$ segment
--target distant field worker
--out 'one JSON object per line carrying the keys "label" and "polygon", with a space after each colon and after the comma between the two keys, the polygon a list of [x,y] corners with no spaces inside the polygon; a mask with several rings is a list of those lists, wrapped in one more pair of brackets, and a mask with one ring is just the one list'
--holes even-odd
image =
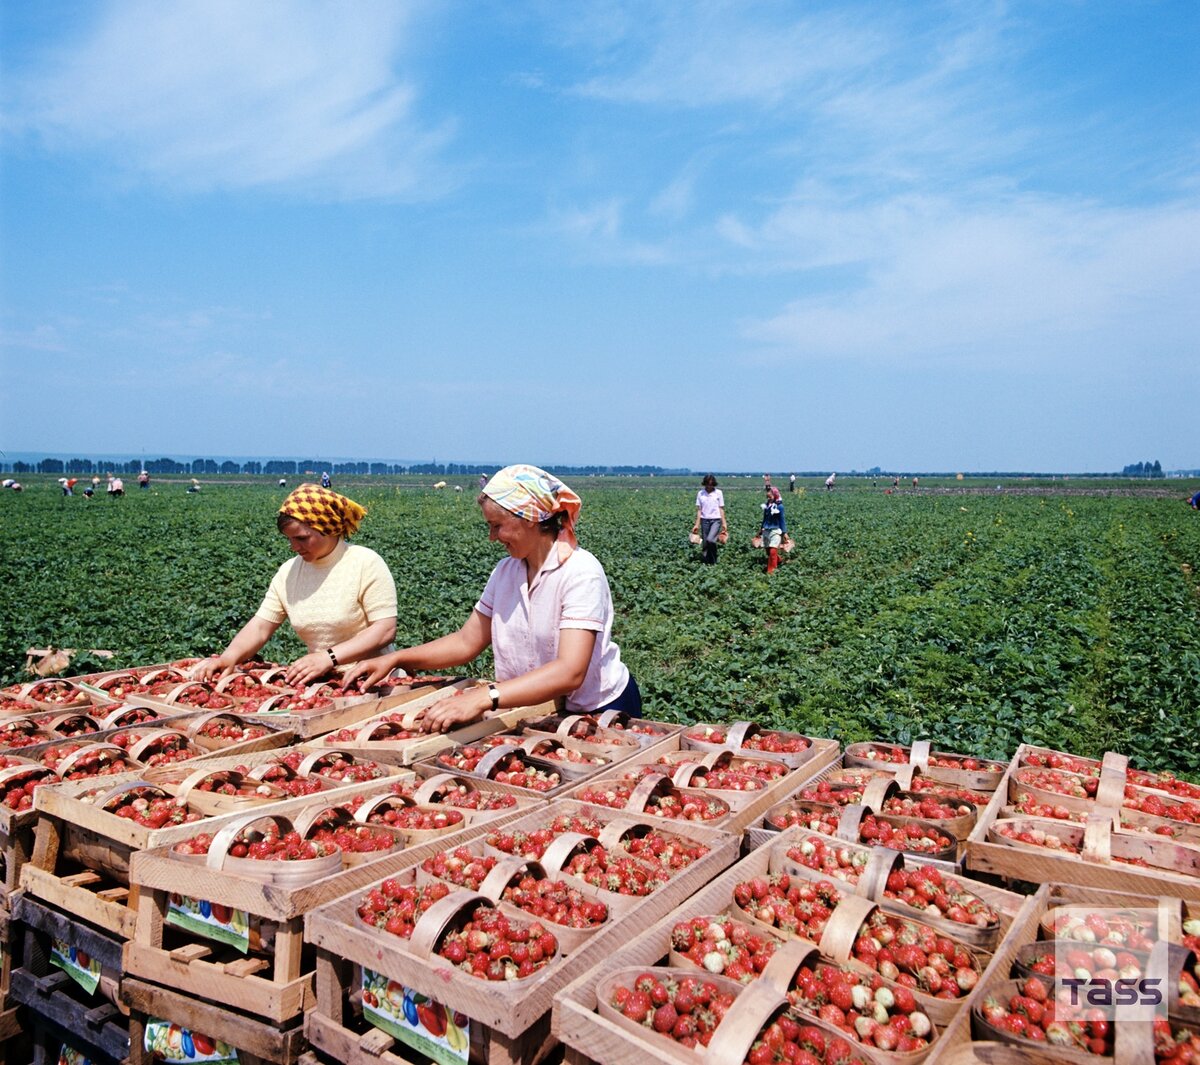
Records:
{"label": "distant field worker", "polygon": [[373,685],[398,666],[409,672],[447,669],[470,662],[491,645],[497,682],[454,695],[427,708],[423,725],[430,731],[444,731],[502,709],[561,699],[575,713],[617,708],[637,717],[641,712],[641,695],[611,636],[613,608],[608,581],[599,560],[578,546],[574,526],[582,503],[577,495],[557,478],[538,467],[522,464],[503,468],[488,481],[478,499],[491,541],[502,543],[509,555],[497,564],[471,614],[458,631],[427,643],[361,662],[346,673],[347,684],[361,676]]}
{"label": "distant field worker", "polygon": [[1197,491],[1188,501],[1190,506],[1194,509],[1200,510],[1200,491]]}
{"label": "distant field worker", "polygon": [[779,565],[779,551],[787,537],[786,520],[780,492],[777,488],[769,486],[766,489],[766,501],[762,504],[763,516],[760,533],[763,547],[767,555],[767,574],[775,572]]}
{"label": "distant field worker", "polygon": [[388,649],[396,632],[397,598],[394,580],[384,560],[372,549],[348,543],[348,537],[356,531],[367,511],[354,501],[315,484],[302,484],[286,497],[277,514],[276,525],[296,555],[278,569],[255,616],[248,621],[221,654],[202,660],[192,674],[204,679],[226,672],[257,654],[285,619],[310,651],[287,667],[286,682],[300,686],[316,680],[338,666],[358,661]]}
{"label": "distant field worker", "polygon": [[831,473],[825,481],[825,487],[828,492],[835,488],[836,473]]}
{"label": "distant field worker", "polygon": [[714,564],[717,560],[718,544],[726,542],[728,534],[723,493],[717,486],[717,480],[711,472],[702,479],[702,487],[697,494],[696,503],[697,511],[692,533],[699,533],[702,547],[701,559],[704,564]]}

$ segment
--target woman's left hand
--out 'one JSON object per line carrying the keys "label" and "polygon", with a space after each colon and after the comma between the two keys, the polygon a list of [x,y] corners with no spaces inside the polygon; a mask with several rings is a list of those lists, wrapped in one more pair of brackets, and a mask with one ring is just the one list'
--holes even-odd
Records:
{"label": "woman's left hand", "polygon": [[289,685],[300,687],[313,683],[332,670],[333,664],[328,653],[323,652],[312,652],[298,659],[289,665],[285,673],[285,680]]}
{"label": "woman's left hand", "polygon": [[465,724],[481,719],[484,715],[485,710],[490,709],[491,701],[487,689],[467,689],[434,704],[425,711],[422,719],[425,730],[431,732],[446,732],[459,725]]}

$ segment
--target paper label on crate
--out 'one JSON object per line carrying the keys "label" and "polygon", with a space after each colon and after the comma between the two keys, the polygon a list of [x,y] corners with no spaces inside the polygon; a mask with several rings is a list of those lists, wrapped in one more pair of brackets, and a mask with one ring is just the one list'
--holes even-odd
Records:
{"label": "paper label on crate", "polygon": [[369,1023],[442,1065],[457,1065],[468,1061],[470,1045],[469,1018],[397,982],[364,967],[362,971],[362,994],[363,1016]]}
{"label": "paper label on crate", "polygon": [[247,954],[249,947],[249,918],[246,912],[223,905],[172,893],[169,902],[165,919],[167,923],[201,936],[233,947]]}
{"label": "paper label on crate", "polygon": [[144,1049],[158,1061],[171,1065],[238,1065],[239,1059],[237,1050],[223,1041],[158,1018],[152,1018],[147,1021],[144,1032]]}
{"label": "paper label on crate", "polygon": [[101,972],[100,962],[91,958],[87,953],[60,939],[54,937],[50,959],[50,963],[64,971],[90,995],[94,994],[99,984]]}
{"label": "paper label on crate", "polygon": [[64,1043],[61,1048],[57,1061],[57,1065],[92,1065],[91,1060],[79,1050]]}

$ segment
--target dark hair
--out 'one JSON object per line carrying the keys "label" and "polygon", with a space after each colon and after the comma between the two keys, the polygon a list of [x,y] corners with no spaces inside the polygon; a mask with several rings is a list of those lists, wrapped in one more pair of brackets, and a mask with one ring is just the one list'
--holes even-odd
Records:
{"label": "dark hair", "polygon": [[282,512],[278,512],[276,522],[278,531],[283,532],[285,526],[293,523],[301,525],[307,524],[292,515]]}
{"label": "dark hair", "polygon": [[717,487],[717,480],[713,474],[709,473],[703,478],[702,483],[703,487],[713,488]]}

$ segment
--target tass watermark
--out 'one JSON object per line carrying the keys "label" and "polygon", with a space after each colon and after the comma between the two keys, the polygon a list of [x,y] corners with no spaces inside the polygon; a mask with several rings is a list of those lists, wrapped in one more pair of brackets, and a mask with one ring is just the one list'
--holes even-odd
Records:
{"label": "tass watermark", "polygon": [[1100,1010],[1108,1020],[1148,1021],[1166,1013],[1170,991],[1168,952],[1154,947],[1160,938],[1158,910],[1150,908],[1093,908],[1068,905],[1055,914],[1053,959],[1056,1000],[1065,1006],[1082,1010]]}

